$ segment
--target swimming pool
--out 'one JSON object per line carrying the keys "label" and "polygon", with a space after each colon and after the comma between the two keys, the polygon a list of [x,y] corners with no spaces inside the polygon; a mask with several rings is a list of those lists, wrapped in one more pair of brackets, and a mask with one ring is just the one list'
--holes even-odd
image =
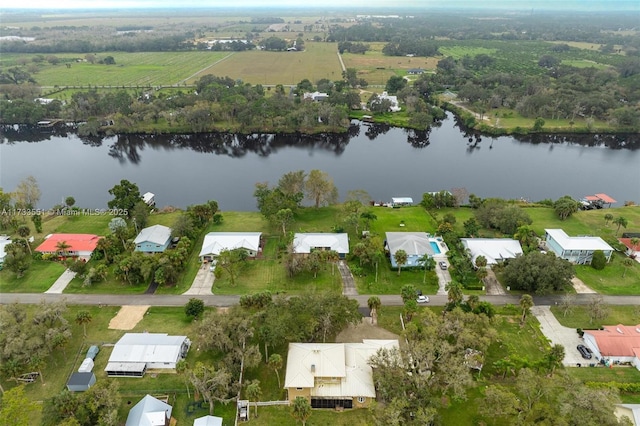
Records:
{"label": "swimming pool", "polygon": [[430,244],[433,249],[433,250],[435,254],[440,254],[441,252],[437,243],[433,241],[430,241]]}

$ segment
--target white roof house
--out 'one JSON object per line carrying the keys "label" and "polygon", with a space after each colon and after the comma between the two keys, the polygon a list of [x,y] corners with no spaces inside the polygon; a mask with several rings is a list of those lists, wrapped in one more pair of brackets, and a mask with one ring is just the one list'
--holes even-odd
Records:
{"label": "white roof house", "polygon": [[320,101],[327,99],[329,97],[328,93],[315,91],[316,92],[307,92],[303,93],[303,99],[305,100]]}
{"label": "white roof house", "polygon": [[470,251],[472,261],[475,266],[475,261],[479,255],[486,258],[488,265],[493,265],[501,262],[506,259],[510,259],[523,254],[523,250],[519,241],[507,238],[461,238],[462,245]]}
{"label": "white roof house", "polygon": [[359,397],[374,398],[376,394],[371,368],[368,363],[369,359],[381,348],[391,349],[399,347],[397,340],[386,340],[364,339],[362,343],[290,343],[288,354],[284,387],[288,389],[306,388],[311,390],[310,396],[322,398],[355,398]]}
{"label": "white roof house", "polygon": [[609,262],[614,249],[600,237],[586,236],[570,237],[561,229],[545,229],[545,238],[546,246],[558,256],[571,262],[577,264],[590,264],[595,250],[602,250]]}
{"label": "white roof house", "polygon": [[260,242],[261,232],[211,232],[206,234],[203,243],[202,248],[199,255],[201,260],[207,257],[218,256],[222,250],[231,250],[239,248],[244,248],[251,257],[255,257],[258,253],[260,249]]}
{"label": "white roof house", "polygon": [[190,346],[191,342],[186,336],[170,336],[165,333],[126,333],[115,345],[112,352],[105,370],[110,377],[126,376],[133,377],[142,377],[147,369],[175,369],[177,362],[185,357]]}
{"label": "white roof house", "polygon": [[308,254],[315,250],[334,250],[342,257],[349,253],[349,248],[348,233],[295,233],[293,241],[293,249],[295,253],[304,254]]}
{"label": "white roof house", "polygon": [[430,236],[425,232],[386,232],[386,246],[391,256],[391,263],[392,267],[397,267],[397,263],[395,259],[395,253],[399,250],[404,250],[407,254],[407,262],[402,266],[409,267],[420,266],[418,259],[425,255],[433,256],[436,253],[431,243]]}
{"label": "white roof house", "polygon": [[193,423],[193,426],[222,426],[223,424],[223,418],[215,416],[214,416],[209,415],[198,418],[196,418]]}
{"label": "white roof house", "polygon": [[140,400],[129,412],[125,426],[164,426],[170,424],[172,410],[172,406],[147,394],[147,395]]}
{"label": "white roof house", "polygon": [[412,205],[414,200],[410,197],[392,197],[392,203],[391,201],[392,206],[397,206]]}
{"label": "white roof house", "polygon": [[135,251],[151,252],[152,253],[163,252],[169,245],[171,241],[171,228],[161,225],[154,225],[149,227],[148,227],[141,230],[134,240],[135,247]]}
{"label": "white roof house", "polygon": [[5,255],[6,257],[5,247],[12,242],[9,236],[3,235],[4,236],[0,236],[0,264],[4,261]]}
{"label": "white roof house", "polygon": [[614,413],[619,420],[623,417],[627,417],[631,422],[632,426],[640,426],[640,404],[616,404],[616,408]]}
{"label": "white roof house", "polygon": [[383,94],[378,95],[378,100],[382,101],[383,100],[387,100],[391,103],[390,110],[392,112],[397,112],[401,110],[399,106],[397,96],[390,95],[385,91],[381,93]]}

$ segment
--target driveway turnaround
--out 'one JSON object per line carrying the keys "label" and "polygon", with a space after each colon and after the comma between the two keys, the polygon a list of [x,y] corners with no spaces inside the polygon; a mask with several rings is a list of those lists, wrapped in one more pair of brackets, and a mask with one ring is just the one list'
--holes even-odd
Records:
{"label": "driveway turnaround", "polygon": [[563,361],[563,365],[568,366],[577,367],[579,364],[583,366],[599,362],[595,359],[589,360],[583,359],[577,349],[577,345],[584,343],[577,333],[576,329],[565,327],[561,325],[550,310],[550,306],[534,306],[531,310],[538,320],[541,326],[541,330],[547,339],[551,340],[551,345],[559,344],[565,347],[565,356]]}
{"label": "driveway turnaround", "polygon": [[76,273],[66,269],[58,279],[54,283],[45,293],[50,294],[62,294],[64,290],[71,280],[75,277]]}

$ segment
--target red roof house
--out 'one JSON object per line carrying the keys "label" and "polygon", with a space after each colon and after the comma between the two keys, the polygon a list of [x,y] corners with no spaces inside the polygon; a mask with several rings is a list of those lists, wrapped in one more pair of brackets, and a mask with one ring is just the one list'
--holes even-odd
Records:
{"label": "red roof house", "polygon": [[635,258],[636,258],[640,257],[640,242],[634,245],[632,241],[632,238],[618,238],[618,241],[625,245],[626,249],[627,247],[626,254]]}
{"label": "red roof house", "polygon": [[610,361],[629,362],[634,365],[640,370],[640,324],[633,326],[627,326],[620,324],[616,326],[604,326],[602,330],[585,330],[584,335],[585,342],[589,345],[596,355],[596,358],[604,358]]}
{"label": "red roof house", "polygon": [[[97,245],[98,241],[101,237],[91,234],[51,234],[46,237],[44,242],[38,246],[35,250],[42,253],[57,254],[70,257],[79,257],[83,259],[88,260],[95,249]],[[69,247],[64,250],[63,254],[59,247],[59,243],[64,241]]]}

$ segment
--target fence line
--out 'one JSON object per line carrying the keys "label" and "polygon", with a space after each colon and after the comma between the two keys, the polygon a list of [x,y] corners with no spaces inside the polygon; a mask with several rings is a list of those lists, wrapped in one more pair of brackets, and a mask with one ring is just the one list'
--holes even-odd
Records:
{"label": "fence line", "polygon": [[286,405],[290,405],[290,401],[286,400],[284,401],[260,401],[254,402],[256,401],[250,401],[249,404],[251,406],[267,406]]}

